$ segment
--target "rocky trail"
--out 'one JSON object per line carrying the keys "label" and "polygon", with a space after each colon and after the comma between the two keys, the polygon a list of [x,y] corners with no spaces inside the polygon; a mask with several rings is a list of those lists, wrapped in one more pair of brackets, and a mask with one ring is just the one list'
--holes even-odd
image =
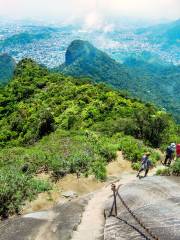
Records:
{"label": "rocky trail", "polygon": [[[76,231],[74,231],[72,236],[72,240],[84,240],[103,239],[104,233],[104,225],[105,221],[104,216],[104,211],[107,198],[111,197],[112,193],[110,189],[110,183],[108,183],[108,184],[98,191],[92,194],[92,196],[88,203],[82,216],[81,222]],[[129,172],[131,171],[129,167],[130,167],[127,163],[127,161],[123,160],[123,158],[120,152],[119,151],[118,156],[116,164],[115,162],[110,165],[109,166],[108,170],[109,172],[109,176],[113,177],[117,179],[117,184],[124,184],[133,181],[134,178],[135,180],[135,175],[132,173],[127,173],[123,171],[129,170]],[[118,168],[113,165],[118,164],[119,163],[121,167],[121,174],[120,172],[118,176]]]}
{"label": "rocky trail", "polygon": [[[105,222],[104,213],[104,207],[105,209],[107,199],[111,197],[112,195],[110,185],[107,185],[100,190],[95,193],[93,193],[92,197],[89,201],[82,216],[81,222],[76,231],[74,231],[72,236],[72,240],[85,240],[84,236],[86,236],[86,240],[101,239],[103,239],[104,233],[104,226]],[[134,179],[134,176],[132,176],[127,174],[123,176],[122,177],[121,181],[116,181],[117,185],[120,184],[124,184]]]}
{"label": "rocky trail", "polygon": [[[28,205],[27,213],[20,217],[14,219],[10,219],[0,224],[0,240],[42,240],[46,239],[53,240],[59,239],[64,240],[72,238],[73,239],[85,239],[84,236],[88,239],[95,239],[101,237],[103,232],[104,220],[103,212],[105,203],[108,197],[111,196],[110,184],[112,181],[116,181],[121,177],[131,182],[130,176],[134,177],[131,167],[129,162],[123,159],[121,152],[118,152],[118,156],[117,160],[110,163],[107,169],[108,175],[108,182],[102,184],[104,185],[91,182],[84,182],[84,179],[74,182],[74,178],[68,176],[63,182],[64,190],[68,190],[71,186],[71,190],[75,190],[81,195],[77,199],[61,201],[56,206],[45,210],[37,211],[28,213],[29,210],[35,209],[45,203],[45,208],[47,204],[41,198],[35,201],[30,207]],[[87,190],[89,186],[89,194]],[[34,203],[35,207],[31,207]]]}
{"label": "rocky trail", "polygon": [[[136,178],[136,173],[131,168],[129,162],[123,159],[121,152],[118,152],[118,157],[116,161],[110,163],[107,168],[108,176],[108,181],[102,185],[99,185],[96,190],[82,195],[71,200],[67,200],[58,204],[54,207],[47,210],[30,213],[18,218],[8,220],[0,224],[0,240],[42,240],[46,239],[51,240],[66,240],[70,239],[75,240],[116,240],[145,239],[141,234],[131,227],[123,222],[113,217],[108,217],[111,206],[113,201],[111,187],[111,183],[115,182],[116,186],[120,185],[119,191],[129,206],[145,223],[145,224],[163,240],[180,240],[180,232],[178,228],[180,224],[180,191],[179,180],[175,179],[158,177],[152,177],[155,171],[151,171],[148,177],[140,180]],[[119,200],[118,202],[118,216],[124,219],[133,226],[139,228],[138,224],[128,213]],[[78,182],[78,189],[82,190]]]}

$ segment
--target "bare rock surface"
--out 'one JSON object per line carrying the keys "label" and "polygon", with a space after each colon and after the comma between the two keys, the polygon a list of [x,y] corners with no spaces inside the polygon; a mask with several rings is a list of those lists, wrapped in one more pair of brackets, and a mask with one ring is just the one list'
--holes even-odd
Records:
{"label": "bare rock surface", "polygon": [[[156,236],[161,240],[180,240],[180,178],[170,177],[161,177],[153,176],[138,180],[120,187],[119,192],[125,202],[132,211],[145,226]],[[150,235],[143,229],[127,210],[119,199],[117,200],[118,212],[118,218],[112,217],[108,217],[109,213],[112,203],[113,199],[112,198],[107,202],[106,211],[106,217],[107,217],[104,230],[104,240],[119,240],[123,239],[126,240],[135,239],[139,240],[142,239],[146,239],[145,236],[147,236],[152,239]]]}
{"label": "bare rock surface", "polygon": [[72,199],[78,197],[78,194],[76,192],[72,191],[66,191],[68,192],[63,192],[61,195],[66,198],[71,198]]}
{"label": "bare rock surface", "polygon": [[57,206],[51,210],[47,211],[31,213],[15,219],[11,219],[7,221],[2,222],[0,225],[0,240],[45,240],[43,239],[54,240],[59,239],[63,240],[67,240],[71,238],[72,232],[76,229],[80,222],[84,208],[88,201],[88,195],[87,197],[63,204]]}

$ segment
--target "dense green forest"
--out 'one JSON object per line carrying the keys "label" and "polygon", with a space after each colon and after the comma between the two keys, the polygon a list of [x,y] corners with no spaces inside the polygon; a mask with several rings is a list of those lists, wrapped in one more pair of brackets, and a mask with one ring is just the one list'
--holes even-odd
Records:
{"label": "dense green forest", "polygon": [[[113,90],[102,84],[93,84],[87,79],[76,79],[72,77],[65,77],[64,75],[53,73],[49,73],[47,69],[42,67],[31,60],[25,59],[18,63],[15,73],[14,79],[6,86],[1,91],[1,109],[0,113],[1,118],[1,145],[3,146],[8,144],[12,145],[25,144],[32,144],[47,134],[54,131],[58,126],[66,130],[82,128],[95,128],[99,123],[99,130],[109,131],[109,126],[105,129],[106,124],[109,120],[113,120],[113,126],[117,125],[126,133],[145,140],[153,146],[157,147],[164,141],[159,134],[155,135],[154,126],[157,121],[163,121],[165,126],[174,122],[166,112],[160,111],[153,105],[129,98],[125,93]],[[143,121],[139,124],[137,119],[142,117],[146,119],[147,131],[146,126],[142,126]]]}
{"label": "dense green forest", "polygon": [[139,98],[147,102],[151,102],[166,109],[169,112],[173,114],[178,123],[180,120],[180,92],[178,91],[180,83],[180,67],[172,65],[163,65],[162,62],[158,63],[148,63],[143,59],[129,58],[122,64],[117,63],[115,60],[111,59],[108,55],[94,47],[89,42],[78,40],[76,40],[71,43],[66,52],[66,58],[65,63],[53,70],[77,77],[89,77],[97,82],[103,82],[109,84],[115,88],[127,90],[129,92],[135,97]]}
{"label": "dense green forest", "polygon": [[[101,83],[94,83],[86,78],[76,78],[56,73],[49,72],[48,70],[28,58],[18,62],[13,79],[7,85],[0,89],[0,144],[1,148],[0,157],[0,216],[4,218],[11,214],[19,213],[21,207],[25,200],[32,200],[39,193],[45,191],[50,191],[54,182],[68,173],[84,174],[84,176],[93,175],[100,180],[106,179],[106,164],[116,157],[116,150],[122,150],[127,159],[131,161],[134,169],[138,169],[141,156],[147,150],[153,153],[151,157],[154,165],[159,158],[159,154],[152,148],[164,146],[171,141],[176,142],[180,141],[179,136],[179,128],[169,114],[151,104],[147,103],[131,98],[124,92],[113,89]],[[36,174],[43,171],[48,172],[51,177],[51,181],[47,182],[35,178]]]}

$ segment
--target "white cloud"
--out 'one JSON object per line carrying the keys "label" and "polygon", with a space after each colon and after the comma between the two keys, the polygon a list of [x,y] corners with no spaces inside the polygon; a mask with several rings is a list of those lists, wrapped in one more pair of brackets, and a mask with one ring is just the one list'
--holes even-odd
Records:
{"label": "white cloud", "polygon": [[87,15],[85,18],[84,23],[84,28],[87,29],[99,29],[102,25],[102,19],[101,15],[99,15],[96,11],[92,11],[94,12],[91,12],[88,14]]}
{"label": "white cloud", "polygon": [[143,17],[156,19],[161,18],[180,18],[180,0],[118,0],[106,1],[106,5],[104,4],[104,0],[99,0],[104,12],[108,14],[121,15],[139,17],[139,18]]}
{"label": "white cloud", "polygon": [[82,28],[83,31],[88,31],[100,30],[106,33],[112,31],[114,29],[114,25],[109,23],[108,22],[105,17],[101,13],[100,15],[97,11],[93,11],[89,13],[85,16],[83,20],[84,22]]}
{"label": "white cloud", "polygon": [[92,27],[96,25],[101,25],[105,18],[110,17],[131,16],[133,17],[157,19],[164,18],[173,19],[180,18],[180,0],[0,0],[0,16],[5,16],[17,18],[30,18],[28,17],[40,18],[59,19],[65,21],[69,21],[69,19],[78,19],[80,18],[85,20],[85,25],[88,27]]}
{"label": "white cloud", "polygon": [[116,41],[112,40],[106,36],[105,36],[101,34],[101,35],[96,38],[96,44],[98,47],[99,48],[104,49],[102,50],[107,49],[116,49],[121,46],[121,43]]}

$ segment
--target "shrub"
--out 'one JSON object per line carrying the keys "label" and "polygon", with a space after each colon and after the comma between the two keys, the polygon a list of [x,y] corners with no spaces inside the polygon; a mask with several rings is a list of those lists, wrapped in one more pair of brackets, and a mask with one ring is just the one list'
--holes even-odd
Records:
{"label": "shrub", "polygon": [[47,111],[48,112],[42,112],[39,117],[39,122],[37,131],[37,135],[40,139],[41,138],[46,135],[54,131],[54,120],[52,114]]}
{"label": "shrub", "polygon": [[136,127],[133,135],[138,138],[141,139],[145,140],[154,147],[158,147],[163,143],[164,135],[166,134],[166,138],[168,137],[166,133],[168,133],[168,135],[169,135],[172,122],[169,115],[166,112],[160,111],[155,112],[151,105],[148,107],[143,109],[135,112],[134,124]]}
{"label": "shrub", "polygon": [[149,151],[151,152],[151,156],[150,157],[153,165],[155,165],[157,162],[158,161],[160,160],[160,154],[154,150],[152,149]]}
{"label": "shrub", "polygon": [[173,165],[167,168],[159,169],[158,169],[156,173],[157,175],[168,176],[172,175],[179,176],[180,176],[180,160],[179,158],[172,164]]}
{"label": "shrub", "polygon": [[43,180],[31,179],[31,184],[30,182],[31,187],[34,191],[35,194],[51,190],[52,188],[51,184],[47,181]]}
{"label": "shrub", "polygon": [[116,159],[116,154],[118,147],[118,146],[111,143],[106,143],[102,145],[100,149],[100,155],[108,162],[113,161],[111,160]]}
{"label": "shrub", "polygon": [[11,214],[18,214],[22,205],[24,204],[25,200],[29,200],[30,201],[39,193],[45,191],[50,190],[51,186],[46,182],[41,181],[33,179],[30,175],[22,174],[23,173],[17,171],[17,169],[13,168],[5,168],[0,170],[0,215],[2,219],[7,217]]}
{"label": "shrub", "polygon": [[126,159],[130,160],[132,163],[132,167],[137,170],[138,167],[139,169],[139,163],[141,160],[144,153],[148,151],[152,153],[151,154],[150,158],[154,166],[156,163],[160,158],[160,157],[159,153],[152,149],[144,145],[142,141],[136,139],[130,136],[125,136],[117,134],[117,135],[114,136],[114,141],[115,139],[119,146],[118,148],[122,151],[122,152]]}
{"label": "shrub", "polygon": [[76,173],[78,174],[83,173],[87,173],[92,163],[93,159],[88,155],[84,152],[77,152],[75,153],[68,159],[69,163],[69,169],[71,173]]}
{"label": "shrub", "polygon": [[141,165],[141,163],[139,162],[135,162],[137,163],[132,163],[132,168],[137,171],[140,169]]}
{"label": "shrub", "polygon": [[171,167],[172,173],[172,174],[178,176],[180,175],[180,159],[179,157]]}
{"label": "shrub", "polygon": [[91,170],[94,175],[96,178],[97,179],[103,181],[106,179],[106,174],[107,176],[106,169],[105,165],[106,165],[104,161],[102,160],[97,161],[99,160],[95,161],[91,167]]}
{"label": "shrub", "polygon": [[162,169],[158,169],[156,172],[156,175],[165,176],[170,176],[171,174],[171,169],[169,168],[160,168]]}

